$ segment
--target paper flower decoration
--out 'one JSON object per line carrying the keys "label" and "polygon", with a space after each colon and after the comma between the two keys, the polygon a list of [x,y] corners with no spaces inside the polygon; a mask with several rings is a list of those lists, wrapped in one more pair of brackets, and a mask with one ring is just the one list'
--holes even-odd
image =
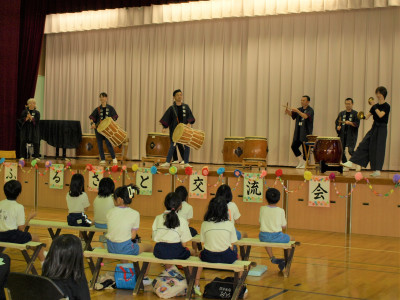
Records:
{"label": "paper flower decoration", "polygon": [[52,162],[50,161],[46,161],[45,163],[45,167],[48,168],[52,166]]}
{"label": "paper flower decoration", "polygon": [[400,175],[399,174],[395,174],[393,177],[393,182],[396,184],[400,183]]}
{"label": "paper flower decoration", "polygon": [[188,175],[192,175],[193,171],[194,170],[190,167],[186,167],[185,170],[185,174]]}
{"label": "paper flower decoration", "polygon": [[111,167],[111,171],[113,172],[117,172],[118,170],[118,165],[114,165]]}
{"label": "paper flower decoration", "polygon": [[265,170],[263,170],[260,175],[260,178],[263,178],[267,176],[267,171]]}
{"label": "paper flower decoration", "polygon": [[282,169],[279,169],[275,171],[275,175],[278,177],[281,177],[283,173]]}
{"label": "paper flower decoration", "polygon": [[217,172],[218,175],[222,175],[225,171],[225,168],[222,167],[218,169]]}
{"label": "paper flower decoration", "polygon": [[330,172],[329,179],[331,180],[335,180],[336,176],[334,172],[332,172],[331,174]]}
{"label": "paper flower decoration", "polygon": [[169,173],[172,175],[175,175],[177,172],[177,168],[175,166],[171,166],[169,169]]}
{"label": "paper flower decoration", "polygon": [[242,171],[238,170],[240,169],[235,169],[233,174],[234,174],[235,177],[239,177],[242,176]]}
{"label": "paper flower decoration", "polygon": [[154,175],[155,174],[157,174],[157,167],[156,166],[152,166],[150,170],[152,172],[150,173]]}
{"label": "paper flower decoration", "polygon": [[363,176],[361,172],[357,172],[355,175],[356,182],[357,181],[359,181],[363,179]]}
{"label": "paper flower decoration", "polygon": [[70,167],[72,164],[69,160],[66,164],[67,167]]}
{"label": "paper flower decoration", "polygon": [[31,161],[31,166],[34,167],[35,167],[36,163],[37,165],[37,160],[35,159]]}
{"label": "paper flower decoration", "polygon": [[138,169],[138,165],[137,164],[133,164],[132,167],[131,166],[133,172],[136,172]]}
{"label": "paper flower decoration", "polygon": [[312,173],[309,171],[305,171],[304,174],[304,179],[308,181],[312,179]]}
{"label": "paper flower decoration", "polygon": [[25,162],[24,159],[20,159],[22,160],[19,160],[19,165],[20,167],[24,167],[25,166]]}
{"label": "paper flower decoration", "polygon": [[128,170],[127,169],[127,166],[125,165],[124,165],[120,168],[124,171]]}
{"label": "paper flower decoration", "polygon": [[0,160],[0,164],[3,164],[5,162],[5,158],[1,158]]}
{"label": "paper flower decoration", "polygon": [[204,176],[208,176],[209,172],[208,166],[206,166],[202,168],[202,175]]}
{"label": "paper flower decoration", "polygon": [[86,167],[87,170],[89,171],[93,170],[93,168],[92,164],[87,164]]}

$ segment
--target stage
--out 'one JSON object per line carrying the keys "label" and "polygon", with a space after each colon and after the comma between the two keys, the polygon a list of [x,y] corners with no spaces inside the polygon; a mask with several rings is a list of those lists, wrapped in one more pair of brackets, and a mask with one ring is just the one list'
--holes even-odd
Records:
{"label": "stage", "polygon": [[[274,166],[266,168],[267,173],[263,186],[263,196],[267,187],[275,187],[281,191],[281,200],[278,205],[285,209],[288,222],[288,228],[338,232],[400,237],[400,221],[397,216],[400,205],[400,189],[396,188],[392,179],[395,172],[383,172],[380,178],[368,178],[371,171],[363,169],[362,174],[367,178],[356,182],[354,171],[346,172],[342,175],[336,172],[334,180],[330,181],[330,192],[329,207],[313,207],[308,205],[309,191],[309,184],[304,178],[304,169]],[[35,167],[31,167],[31,161],[27,160],[23,168],[19,167],[17,178],[23,185],[22,195],[19,201],[25,206],[40,208],[48,208],[67,209],[65,197],[69,189],[69,183],[73,174],[77,172],[84,174],[86,188],[90,179],[95,173],[89,169],[97,166],[99,161],[95,159],[82,159],[60,160],[46,158],[37,163]],[[207,166],[209,170],[207,178],[206,199],[189,199],[189,203],[194,207],[194,220],[202,220],[209,201],[214,195],[219,185],[223,183],[229,184],[233,190],[234,200],[241,213],[240,224],[247,225],[258,225],[259,212],[260,206],[265,205],[265,199],[261,202],[245,202],[243,197],[244,191],[244,176],[236,177],[234,172],[237,168],[243,173],[261,173],[265,168],[244,168],[240,166],[200,164],[192,164],[193,171],[201,174],[202,169]],[[141,215],[152,217],[164,212],[163,202],[166,194],[180,185],[185,185],[189,190],[189,177],[181,165],[174,165],[178,168],[176,174],[171,175],[168,168],[157,167],[156,174],[152,174],[152,195],[138,195],[133,202],[132,207],[139,211]],[[136,175],[133,169],[143,170],[151,168],[154,164],[138,161],[119,161],[118,170],[112,170],[112,164],[107,164],[102,176],[110,176],[115,182],[116,186],[129,183],[136,183]],[[56,164],[63,164],[69,167],[64,170],[64,185],[59,189],[50,188],[50,168],[46,168],[46,162],[51,162],[52,166]],[[97,193],[85,188],[92,204]],[[329,176],[330,172],[318,175],[314,169],[308,169],[314,176],[319,175]],[[1,168],[0,180],[5,181],[4,168]],[[223,175],[218,175],[220,168],[224,168]],[[282,175],[277,177],[276,170],[281,170]],[[91,204],[89,211],[94,210]],[[1,190],[1,198],[5,197]]]}

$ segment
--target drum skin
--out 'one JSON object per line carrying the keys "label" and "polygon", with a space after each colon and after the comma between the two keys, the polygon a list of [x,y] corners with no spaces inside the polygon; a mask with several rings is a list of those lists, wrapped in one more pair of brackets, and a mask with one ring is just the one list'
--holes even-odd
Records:
{"label": "drum skin", "polygon": [[159,133],[153,132],[149,132],[148,135],[146,143],[146,157],[167,157],[168,152],[170,145],[170,139],[168,134]]}
{"label": "drum skin", "polygon": [[124,143],[127,139],[127,132],[122,129],[111,117],[108,117],[102,121],[101,122],[98,126],[97,129],[98,133],[106,137],[113,146],[119,146]]}
{"label": "drum skin", "polygon": [[267,157],[267,153],[268,145],[267,138],[261,137],[245,137],[244,142],[244,147],[243,160],[246,161],[266,161]]}
{"label": "drum skin", "polygon": [[343,151],[341,142],[339,137],[317,137],[314,148],[313,153],[314,151],[315,162],[319,164],[322,160],[327,164],[336,165],[340,165]]}
{"label": "drum skin", "polygon": [[241,164],[243,160],[244,142],[244,137],[227,137],[224,139],[223,152],[223,159],[225,164]]}
{"label": "drum skin", "polygon": [[205,135],[204,131],[196,129],[194,129],[189,126],[182,123],[179,123],[174,130],[172,138],[173,142],[182,144],[196,150],[199,150],[202,146],[204,142],[205,136]]}
{"label": "drum skin", "polygon": [[[80,144],[76,150],[76,156],[79,157],[83,157],[90,158],[99,157],[99,152],[96,138],[95,134],[83,134],[82,136],[82,140]],[[116,154],[118,154],[122,153],[122,147],[113,147]],[[104,153],[109,155],[109,152],[104,140],[103,141],[103,145]]]}

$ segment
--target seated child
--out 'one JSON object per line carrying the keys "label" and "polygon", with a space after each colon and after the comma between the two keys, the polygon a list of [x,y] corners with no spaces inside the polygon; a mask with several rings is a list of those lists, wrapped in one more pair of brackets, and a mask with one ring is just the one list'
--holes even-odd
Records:
{"label": "seated child", "polygon": [[[260,230],[259,237],[260,241],[264,242],[279,243],[287,243],[291,240],[295,240],[288,235],[282,232],[282,229],[285,229],[287,224],[285,217],[285,211],[281,208],[275,205],[280,201],[280,191],[274,188],[269,188],[266,192],[266,197],[268,205],[261,207],[259,220],[260,224]],[[266,246],[266,250],[270,258],[271,262],[278,265],[279,269],[282,271],[285,266],[285,261],[282,259],[276,259],[273,255],[272,248]]]}
{"label": "seated child", "polygon": [[[235,222],[238,221],[241,216],[241,215],[237,206],[234,202],[232,202],[233,197],[232,192],[230,186],[226,184],[222,184],[217,190],[215,198],[216,197],[222,197],[226,200],[228,207],[229,216],[229,220],[235,225]],[[238,241],[239,240],[248,236],[246,232],[241,232],[235,229],[236,231]]]}
{"label": "seated child", "polygon": [[[193,217],[193,208],[187,201],[188,193],[187,189],[183,186],[180,186],[176,188],[175,193],[177,193],[180,198],[182,202],[181,208],[180,208],[178,212],[178,216],[183,218],[188,222],[188,226],[190,223],[190,219],[194,218]],[[196,236],[198,234],[197,230],[189,226],[190,232],[192,237]]]}
{"label": "seated child", "polygon": [[87,227],[91,226],[92,222],[88,219],[85,213],[86,210],[90,205],[87,194],[84,191],[84,178],[82,174],[74,174],[71,179],[70,188],[66,198],[67,202],[67,206],[69,211],[67,218],[68,225],[73,226],[83,226]]}
{"label": "seated child", "polygon": [[76,236],[71,234],[63,234],[53,240],[42,269],[42,275],[51,279],[64,293],[70,299],[90,300],[90,295],[87,281],[84,270],[83,252],[80,239]]}
{"label": "seated child", "polygon": [[237,242],[237,237],[235,228],[233,224],[229,219],[226,201],[223,197],[215,197],[210,202],[206,213],[204,217],[204,221],[201,226],[201,240],[204,244],[205,249],[201,251],[199,256],[202,261],[214,263],[223,263],[232,264],[238,259],[238,255],[231,243]]}
{"label": "seated child", "polygon": [[[37,213],[33,211],[31,212],[25,222],[25,215],[24,206],[16,202],[22,190],[22,187],[19,181],[15,180],[10,180],[4,184],[4,193],[7,198],[8,199],[0,201],[0,241],[3,242],[23,244],[27,243],[31,241],[40,242],[39,236],[35,234],[31,234],[28,232],[24,232],[25,228],[29,223],[31,219],[35,217]],[[43,247],[38,256],[38,257],[42,264],[45,258]]]}
{"label": "seated child", "polygon": [[99,181],[98,195],[95,199],[93,204],[94,206],[94,223],[97,228],[107,229],[107,222],[106,215],[108,211],[114,207],[114,202],[113,195],[115,187],[114,181],[111,178],[105,177]]}
{"label": "seated child", "polygon": [[[185,244],[192,239],[192,236],[187,221],[182,217],[178,215],[178,211],[182,208],[182,201],[180,196],[176,193],[169,193],[166,197],[164,203],[166,210],[163,214],[156,216],[152,226],[152,238],[156,243],[153,253],[155,257],[162,259],[181,259],[183,260],[189,258],[191,254],[190,250],[185,247]],[[199,284],[201,272],[201,268],[198,268],[194,290],[197,295],[201,296],[200,288]],[[166,265],[166,269],[170,267],[170,265]]]}
{"label": "seated child", "polygon": [[[137,255],[142,252],[148,252],[152,251],[152,245],[142,242],[140,245],[132,241],[136,236],[140,222],[140,213],[129,207],[135,194],[139,194],[139,189],[133,185],[125,185],[116,189],[114,193],[114,201],[115,207],[109,210],[106,216],[108,231],[106,235],[107,241],[107,248],[110,253],[133,255]],[[143,281],[143,285],[151,285],[151,280],[146,276]]]}

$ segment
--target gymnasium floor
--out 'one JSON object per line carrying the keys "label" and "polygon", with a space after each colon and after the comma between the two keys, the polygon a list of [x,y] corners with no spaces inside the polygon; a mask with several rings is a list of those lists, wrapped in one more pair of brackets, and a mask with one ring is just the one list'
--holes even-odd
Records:
{"label": "gymnasium floor", "polygon": [[[250,260],[268,266],[268,271],[261,277],[248,277],[246,282],[248,286],[249,294],[246,299],[400,299],[400,238],[357,235],[346,236],[340,233],[289,229],[288,233],[301,242],[301,246],[297,247],[289,278],[284,278],[282,273],[279,273],[277,266],[270,263],[265,250],[260,248],[252,248]],[[124,299],[133,299],[131,291],[119,290],[106,290],[102,291],[90,291],[93,300]],[[67,211],[58,209],[39,209],[36,219],[62,221],[66,219]],[[22,255],[19,251],[6,249],[5,252],[11,256],[11,271],[18,272],[24,271],[26,265]],[[152,217],[141,217],[141,226],[139,233],[143,240],[151,240],[151,233]],[[201,284],[202,291],[207,283],[217,276],[231,276],[232,273],[212,270],[205,270],[202,275]],[[238,225],[239,230],[248,232],[249,237],[258,237],[258,226]],[[47,230],[31,228],[31,232],[38,233],[43,241],[49,246],[51,241]],[[135,299],[159,299],[148,287],[145,292],[138,295]],[[149,275],[153,278],[161,272],[161,266],[152,264]],[[117,261],[106,261],[102,271],[113,271]],[[87,264],[85,263],[87,277],[90,281],[91,274]],[[192,226],[199,229],[201,222],[191,222]],[[93,242],[92,246],[96,247],[101,246],[100,242]],[[40,271],[40,263],[36,262],[35,267]],[[283,255],[275,250],[276,257]],[[92,241],[98,241],[97,233]],[[62,233],[75,233],[66,231]],[[31,209],[26,208],[26,213]]]}

